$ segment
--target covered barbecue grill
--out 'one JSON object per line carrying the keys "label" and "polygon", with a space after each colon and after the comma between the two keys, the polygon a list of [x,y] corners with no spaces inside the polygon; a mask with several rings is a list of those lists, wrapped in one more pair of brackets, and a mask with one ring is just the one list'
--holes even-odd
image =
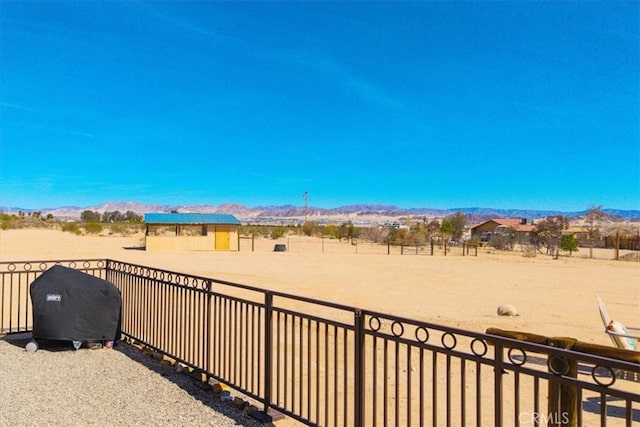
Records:
{"label": "covered barbecue grill", "polygon": [[119,339],[120,329],[121,297],[120,291],[110,282],[71,268],[55,265],[46,271],[31,283],[30,292],[33,309],[33,340],[42,339],[46,340],[71,341],[77,350],[84,341],[113,341]]}

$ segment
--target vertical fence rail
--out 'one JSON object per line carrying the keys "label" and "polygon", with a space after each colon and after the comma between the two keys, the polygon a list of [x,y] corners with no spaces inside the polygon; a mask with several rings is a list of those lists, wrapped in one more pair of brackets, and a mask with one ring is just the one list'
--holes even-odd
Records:
{"label": "vertical fence rail", "polygon": [[354,381],[355,385],[354,390],[354,426],[359,427],[364,426],[364,388],[365,366],[365,351],[364,318],[363,313],[359,310],[355,310],[354,315],[355,330],[354,369],[355,377]]}
{"label": "vertical fence rail", "polygon": [[265,360],[264,377],[263,381],[264,385],[264,409],[266,412],[272,403],[272,390],[273,364],[272,358],[273,354],[273,304],[273,294],[270,292],[265,292]]}
{"label": "vertical fence rail", "polygon": [[495,427],[501,427],[503,424],[503,409],[502,405],[503,387],[503,383],[502,379],[505,372],[503,366],[503,355],[504,351],[502,345],[499,341],[494,344],[494,415]]}
{"label": "vertical fence rail", "polygon": [[[447,327],[383,313],[368,311],[228,282],[109,260],[74,260],[66,261],[0,262],[0,329],[3,334],[30,331],[33,319],[28,285],[55,263],[78,269],[111,282],[122,292],[122,332],[128,339],[150,347],[205,375],[206,380],[216,379],[261,402],[264,410],[276,409],[305,424],[323,426],[460,426],[545,425],[562,424],[568,415],[560,413],[549,404],[555,386],[576,389],[576,425],[632,425],[640,422],[639,364]],[[552,360],[565,360],[578,368],[570,373],[552,368]]]}

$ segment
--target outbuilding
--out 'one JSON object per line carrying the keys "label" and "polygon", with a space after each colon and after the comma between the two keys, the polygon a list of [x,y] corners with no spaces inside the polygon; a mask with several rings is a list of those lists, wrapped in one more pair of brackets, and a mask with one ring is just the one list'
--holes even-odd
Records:
{"label": "outbuilding", "polygon": [[183,251],[187,250],[200,251],[227,250],[238,251],[238,228],[240,221],[232,215],[226,214],[191,213],[146,213],[144,216],[146,228],[145,237],[145,250],[150,251]]}

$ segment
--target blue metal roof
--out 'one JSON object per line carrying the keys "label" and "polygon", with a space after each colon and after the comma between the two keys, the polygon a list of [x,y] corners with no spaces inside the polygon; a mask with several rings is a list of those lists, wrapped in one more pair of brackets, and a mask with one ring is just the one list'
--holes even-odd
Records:
{"label": "blue metal roof", "polygon": [[213,214],[191,213],[145,213],[144,215],[145,223],[150,224],[207,224],[230,225],[239,225],[240,221],[232,215],[228,214]]}

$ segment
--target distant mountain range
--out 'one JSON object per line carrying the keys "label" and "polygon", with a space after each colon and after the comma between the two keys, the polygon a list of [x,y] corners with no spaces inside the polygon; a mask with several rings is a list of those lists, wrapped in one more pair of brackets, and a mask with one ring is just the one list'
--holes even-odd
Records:
{"label": "distant mountain range", "polygon": [[[57,218],[78,219],[83,211],[88,210],[95,211],[100,213],[118,211],[124,213],[131,211],[137,214],[170,212],[174,211],[186,213],[218,213],[231,214],[237,217],[242,221],[263,220],[271,218],[276,219],[300,219],[305,217],[305,207],[289,205],[248,207],[238,204],[200,205],[168,205],[144,204],[133,201],[127,202],[113,201],[98,205],[85,207],[67,206],[53,208],[27,209],[0,206],[0,211],[4,213],[11,213],[39,211],[43,215],[51,214]],[[306,215],[309,220],[333,219],[354,220],[375,217],[395,218],[406,217],[442,217],[460,212],[466,215],[472,220],[481,220],[494,217],[529,218],[533,219],[556,215],[562,215],[572,218],[578,218],[584,215],[586,211],[576,211],[568,212],[553,210],[500,209],[473,207],[444,209],[420,208],[402,208],[391,205],[367,204],[356,204],[333,208],[327,208],[307,207]],[[611,219],[632,220],[640,220],[640,210],[602,209]]]}

